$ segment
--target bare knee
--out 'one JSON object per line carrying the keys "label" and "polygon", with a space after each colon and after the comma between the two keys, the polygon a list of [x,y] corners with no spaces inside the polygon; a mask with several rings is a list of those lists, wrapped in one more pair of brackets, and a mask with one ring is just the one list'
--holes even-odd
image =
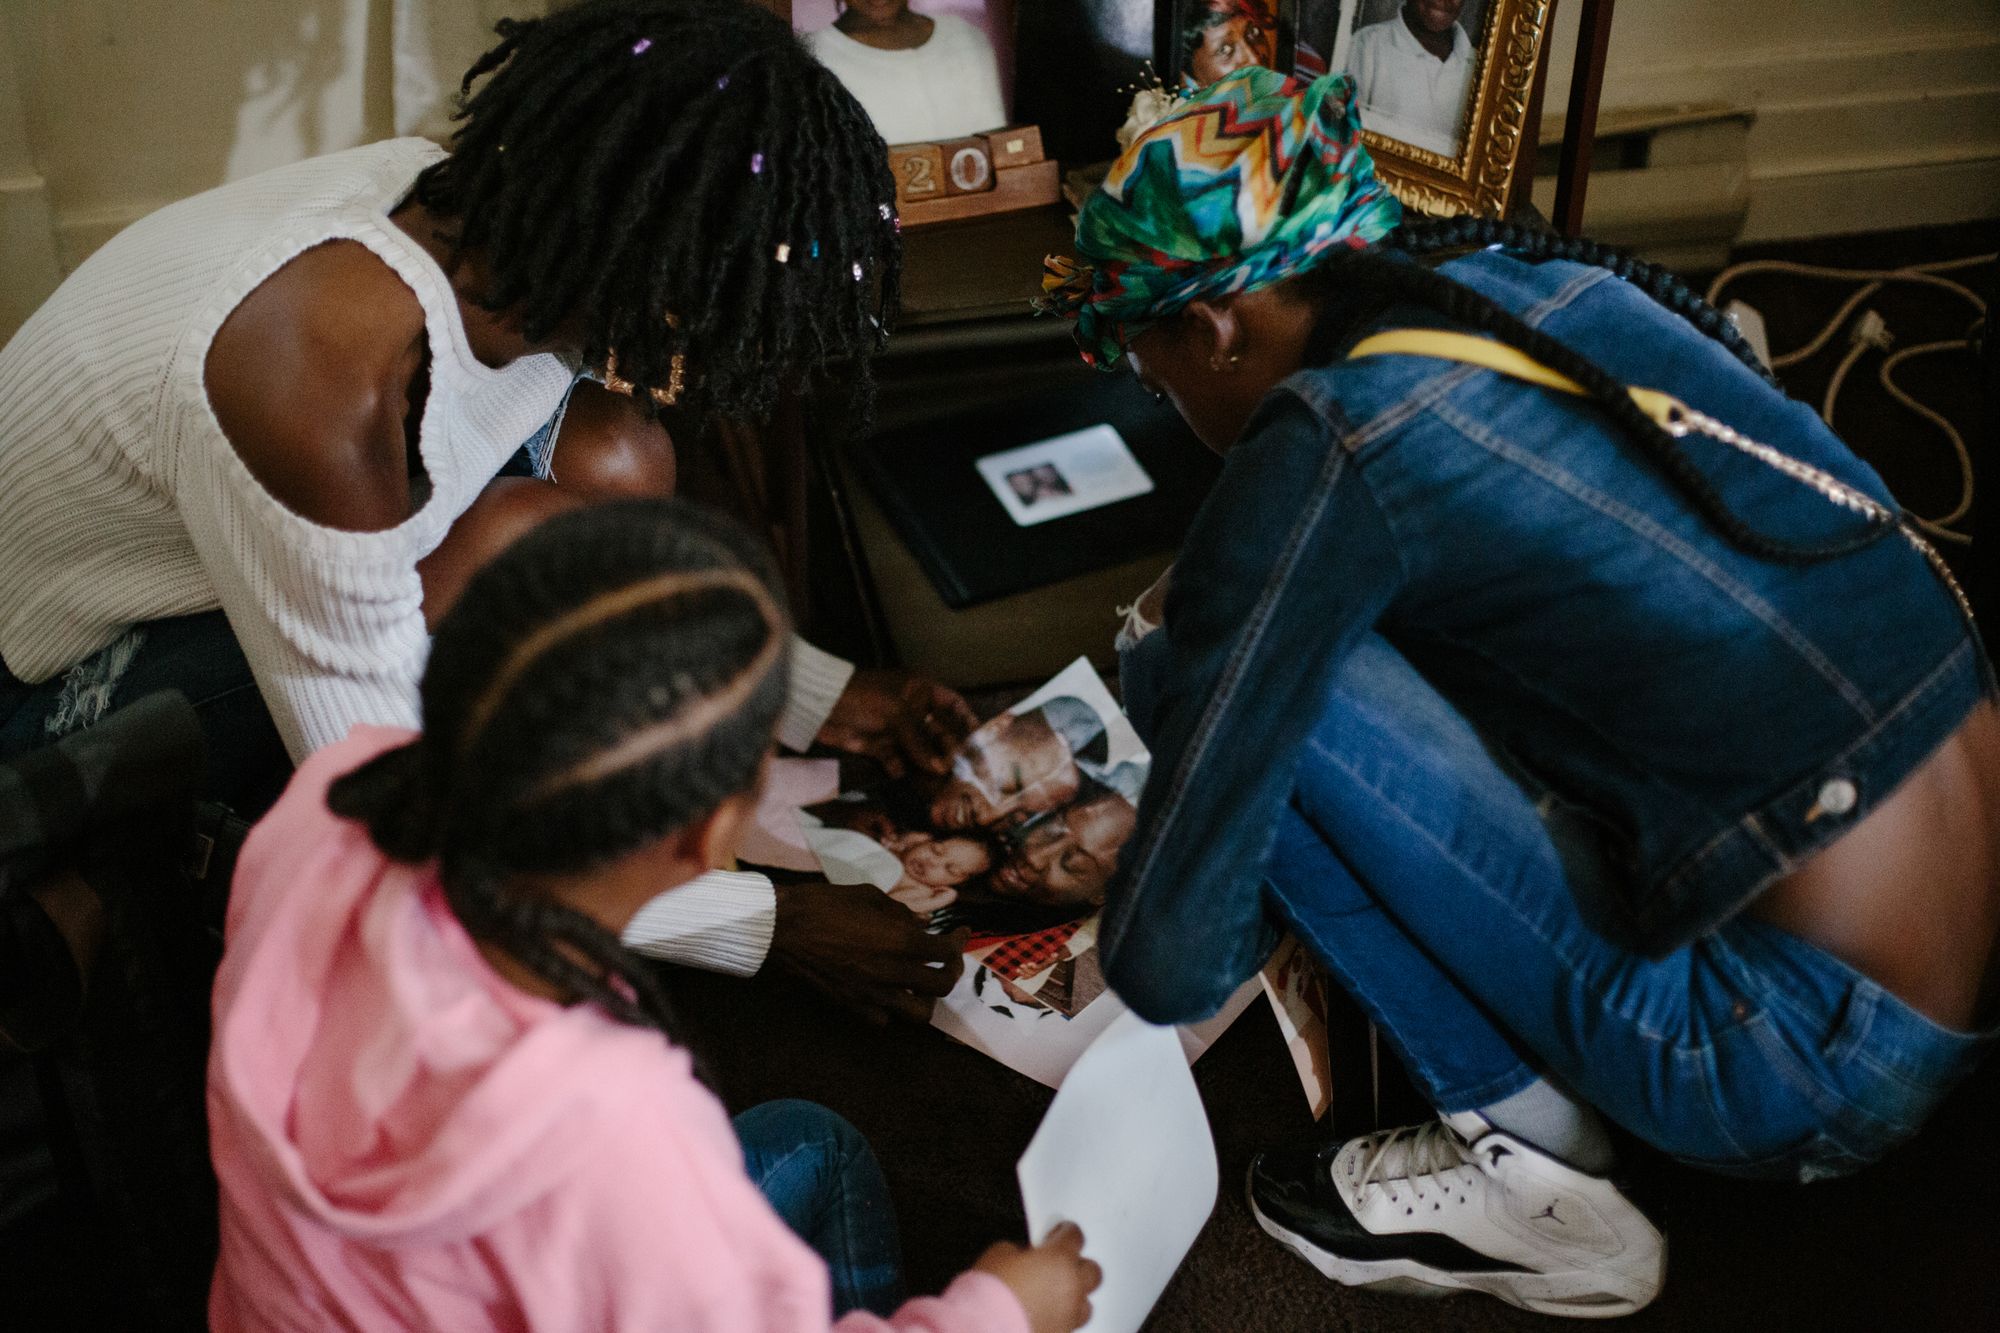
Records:
{"label": "bare knee", "polygon": [[552,474],[561,486],[588,492],[595,499],[672,496],[678,475],[673,440],[649,409],[631,398],[613,393],[586,379],[575,386],[564,414],[552,460]]}

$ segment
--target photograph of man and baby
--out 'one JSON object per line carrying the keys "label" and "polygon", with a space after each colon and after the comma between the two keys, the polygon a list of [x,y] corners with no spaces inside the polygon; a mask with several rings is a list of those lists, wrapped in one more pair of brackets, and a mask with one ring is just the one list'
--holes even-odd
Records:
{"label": "photograph of man and baby", "polygon": [[1149,757],[1093,669],[1080,660],[1022,702],[971,733],[942,777],[917,773],[851,790],[799,812],[806,841],[831,882],[872,884],[941,931],[968,930],[967,960],[984,966],[1004,997],[1015,1003],[1075,1014],[1105,989],[1094,955],[1094,920],[1120,851],[1136,829],[1138,800]]}

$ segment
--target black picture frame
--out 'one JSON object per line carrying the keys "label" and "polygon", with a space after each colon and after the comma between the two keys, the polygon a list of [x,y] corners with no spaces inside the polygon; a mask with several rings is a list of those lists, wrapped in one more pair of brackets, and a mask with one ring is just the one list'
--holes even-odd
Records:
{"label": "black picture frame", "polygon": [[1109,160],[1117,155],[1116,129],[1124,122],[1134,90],[1153,73],[1163,23],[1170,20],[1175,0],[1020,0],[1016,8],[1014,55],[1016,121],[1040,126],[1046,153],[1070,168]]}

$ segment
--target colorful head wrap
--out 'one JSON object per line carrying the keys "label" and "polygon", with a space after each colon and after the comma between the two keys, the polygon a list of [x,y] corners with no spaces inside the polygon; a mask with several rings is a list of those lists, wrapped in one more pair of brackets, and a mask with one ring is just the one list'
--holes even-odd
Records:
{"label": "colorful head wrap", "polygon": [[1081,210],[1076,229],[1077,261],[1052,256],[1046,261],[1040,309],[1076,318],[1077,342],[1087,363],[1107,370],[1123,355],[1129,338],[1194,301],[1266,287],[1311,267],[1339,247],[1360,247],[1389,233],[1401,219],[1401,208],[1376,177],[1371,158],[1360,142],[1352,79],[1344,73],[1304,84],[1263,68],[1245,68],[1190,96],[1132,142]]}

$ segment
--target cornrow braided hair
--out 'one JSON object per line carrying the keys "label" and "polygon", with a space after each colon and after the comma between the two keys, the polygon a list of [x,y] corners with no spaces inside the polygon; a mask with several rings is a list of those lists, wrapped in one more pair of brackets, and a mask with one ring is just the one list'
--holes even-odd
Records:
{"label": "cornrow braided hair", "polygon": [[518,312],[528,339],[577,338],[587,365],[602,367],[615,353],[617,375],[642,391],[673,386],[676,354],[686,358],[680,403],[695,418],[764,419],[782,390],[803,385],[833,363],[845,363],[844,388],[863,411],[872,391],[868,364],[885,340],[899,297],[901,249],[885,145],[863,109],[773,13],[742,0],[589,0],[537,20],[501,20],[498,41],[466,74],[451,155],[420,174],[413,197],[448,222],[453,262],[476,251],[488,280],[483,303]]}
{"label": "cornrow braided hair", "polygon": [[446,899],[469,934],[506,952],[571,1002],[594,1002],[621,1021],[671,1030],[671,1015],[656,982],[610,931],[585,914],[522,886],[527,878],[585,872],[697,823],[727,800],[753,788],[771,745],[789,674],[789,630],[767,557],[751,536],[731,521],[680,501],[632,501],[583,509],[548,520],[478,573],[439,626],[421,688],[424,733],[333,782],[327,799],[333,812],[361,822],[386,856],[416,864],[435,859]]}
{"label": "cornrow braided hair", "polygon": [[[1895,521],[1871,522],[1854,537],[1818,544],[1801,544],[1770,539],[1744,522],[1673,437],[1632,401],[1626,385],[1586,356],[1480,294],[1425,265],[1400,262],[1384,250],[1420,257],[1497,246],[1529,260],[1560,259],[1603,267],[1636,286],[1724,346],[1769,384],[1778,385],[1732,323],[1671,273],[1596,243],[1478,217],[1402,225],[1372,247],[1339,252],[1298,278],[1316,304],[1333,291],[1367,290],[1387,303],[1406,300],[1429,308],[1460,324],[1493,335],[1578,383],[1655,467],[1686,496],[1706,522],[1733,545],[1751,555],[1777,563],[1805,564],[1856,552],[1896,530]],[[1315,330],[1308,357],[1325,362],[1351,326],[1323,326]]]}

